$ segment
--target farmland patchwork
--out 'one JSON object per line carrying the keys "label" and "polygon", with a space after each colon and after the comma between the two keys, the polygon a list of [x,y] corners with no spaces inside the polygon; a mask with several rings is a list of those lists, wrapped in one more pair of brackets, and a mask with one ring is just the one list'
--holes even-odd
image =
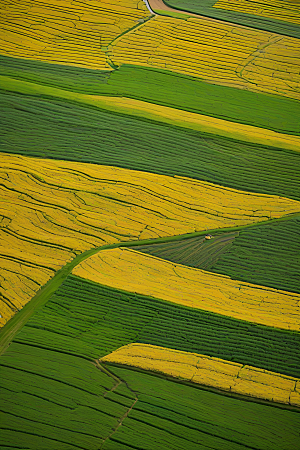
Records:
{"label": "farmland patchwork", "polygon": [[300,399],[300,175],[299,6],[296,1],[208,0],[150,0],[20,1],[6,0],[1,3],[0,100],[2,113],[0,175],[0,449],[53,450],[295,450],[299,448]]}

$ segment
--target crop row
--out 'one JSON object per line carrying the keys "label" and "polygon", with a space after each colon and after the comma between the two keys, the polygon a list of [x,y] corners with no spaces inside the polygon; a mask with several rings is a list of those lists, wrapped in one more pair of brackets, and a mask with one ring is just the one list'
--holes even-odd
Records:
{"label": "crop row", "polygon": [[[123,64],[118,70],[108,71],[102,71],[22,59],[0,55],[0,74],[14,78],[82,93],[112,95],[133,98],[153,103],[202,114],[232,121],[261,127],[284,133],[299,134],[300,130],[297,118],[299,114],[299,105],[297,101],[282,97],[270,96],[270,95],[210,84],[196,78],[156,69]],[[18,100],[22,105],[24,100],[23,96]],[[172,95],[176,89],[176,96]]]}
{"label": "crop row", "polygon": [[122,347],[100,359],[102,363],[122,365],[154,372],[219,389],[266,400],[278,402],[295,406],[300,406],[300,379],[285,376],[253,367],[232,362],[195,353],[178,351],[158,346],[133,343]]}
{"label": "crop row", "polygon": [[[33,156],[97,163],[168,175],[179,175],[203,180],[239,189],[278,195],[299,199],[300,195],[299,181],[296,169],[299,165],[299,153],[268,147],[263,147],[180,128],[174,128],[154,122],[150,123],[132,117],[116,115],[109,112],[93,110],[83,106],[11,94],[2,95],[1,106],[3,110],[3,151]],[[247,171],[245,171],[245,158],[247,162]],[[19,108],[14,108],[17,101]]]}
{"label": "crop row", "polygon": [[231,11],[236,11],[244,13],[256,15],[273,19],[277,19],[295,24],[300,25],[300,19],[299,8],[297,3],[292,2],[288,1],[272,0],[262,0],[259,4],[255,1],[251,0],[236,0],[232,1],[224,0],[218,0],[214,5],[215,8],[219,8]]}
{"label": "crop row", "polygon": [[100,444],[118,424],[118,420],[128,411],[128,405],[133,403],[131,391],[124,385],[118,394],[118,388],[111,392],[116,386],[115,380],[108,374],[97,369],[90,362],[77,357],[47,350],[28,345],[13,343],[5,354],[1,356],[0,363],[1,420],[0,443],[1,448],[13,445],[17,447],[21,446],[32,449],[42,448],[53,449],[71,449],[80,448],[89,450],[98,449]]}
{"label": "crop row", "polygon": [[300,219],[292,219],[286,221],[260,226],[256,226],[242,230],[226,253],[222,254],[210,270],[213,272],[227,275],[236,279],[249,282],[300,293]]}
{"label": "crop row", "polygon": [[133,445],[139,449],[152,450],[153,441],[157,450],[176,450],[180,448],[187,448],[193,450],[209,448],[215,450],[242,450],[246,449],[265,450],[271,448],[275,450],[293,450],[297,448],[298,436],[296,431],[299,426],[299,414],[291,411],[285,411],[267,406],[226,397],[172,382],[151,375],[122,368],[118,368],[110,366],[110,370],[119,377],[125,380],[128,386],[137,393],[138,400],[122,424],[111,438],[111,442],[104,446],[104,450],[129,450]]}
{"label": "crop row", "polygon": [[[193,0],[163,0],[167,5],[174,8],[187,11],[208,17],[218,19],[224,21],[268,31],[273,33],[277,33],[297,38],[300,38],[299,27],[294,23],[290,23],[296,19],[297,13],[296,14],[297,5],[287,1],[265,0],[258,3],[252,0],[238,0],[228,1],[221,4],[220,0],[216,2],[216,0],[204,0],[200,2],[196,2]],[[284,12],[288,9],[293,9],[293,20],[289,22],[284,21]],[[240,4],[244,10],[238,10]],[[275,13],[270,16],[270,9]],[[251,5],[253,5],[251,10]]]}
{"label": "crop row", "polygon": [[205,310],[247,321],[285,329],[296,330],[300,329],[298,304],[300,299],[300,295],[234,280],[226,276],[204,271],[200,269],[185,266],[142,253],[132,249],[118,248],[100,252],[87,259],[75,267],[72,273],[82,278],[108,286],[158,298],[189,307]]}
{"label": "crop row", "polygon": [[116,2],[101,1],[101,5],[92,1],[76,2],[69,0],[62,2],[57,0],[50,3],[35,1],[21,0],[16,3],[9,1],[1,2],[1,53],[7,55],[38,60],[98,69],[109,69],[110,67],[107,63],[105,53],[101,51],[101,47],[105,46],[121,33],[135,25],[138,20],[142,20],[149,15],[145,3],[133,0]]}
{"label": "crop row", "polygon": [[181,264],[206,270],[210,270],[211,267],[214,266],[223,253],[227,252],[231,246],[234,239],[238,236],[239,232],[232,232],[230,233],[225,233],[207,236],[211,239],[206,239],[205,236],[201,236],[188,239],[165,243],[136,246],[134,250],[144,253],[152,255],[163,259]]}
{"label": "crop row", "polygon": [[95,284],[70,275],[47,304],[34,315],[15,338],[15,342],[28,344],[66,354],[79,355],[84,358],[98,358],[104,356],[122,346],[134,342],[139,342],[208,355],[243,364],[247,364],[283,374],[299,377],[299,334],[254,324],[207,312],[184,307],[154,298],[122,291]]}
{"label": "crop row", "polygon": [[[109,47],[109,56],[115,65],[128,64],[135,64],[165,69],[201,78],[212,83],[280,95],[296,99],[300,99],[299,84],[299,44],[297,39],[278,35],[225,23],[210,21],[203,19],[190,18],[186,21],[157,16],[129,35],[125,35]],[[264,49],[263,53],[257,51],[262,45]]]}
{"label": "crop row", "polygon": [[300,223],[299,219],[290,219],[282,222],[259,224],[253,227],[244,229],[239,232],[214,234],[210,240],[206,240],[204,236],[159,244],[144,245],[135,247],[135,250],[174,262],[229,276],[234,279],[279,289],[300,293],[300,274],[299,270],[300,264]]}
{"label": "crop row", "polygon": [[[79,163],[36,159],[20,156],[3,154],[1,195],[5,201],[0,211],[1,217],[1,245],[2,265],[5,271],[5,278],[2,286],[4,314],[0,320],[4,323],[33,296],[40,286],[46,283],[53,274],[77,254],[91,248],[122,240],[143,239],[179,234],[212,228],[248,223],[263,220],[271,215],[277,217],[299,209],[298,202],[291,200],[257,194],[248,195],[242,192],[224,188],[203,182],[133,171],[105,166],[96,166]],[[240,210],[244,203],[244,209]]]}

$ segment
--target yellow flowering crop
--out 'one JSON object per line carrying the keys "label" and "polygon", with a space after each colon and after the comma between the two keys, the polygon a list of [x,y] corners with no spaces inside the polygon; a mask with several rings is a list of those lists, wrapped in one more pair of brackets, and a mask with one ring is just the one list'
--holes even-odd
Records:
{"label": "yellow flowering crop", "polygon": [[137,24],[140,19],[149,16],[145,3],[139,0],[88,0],[84,2],[68,0],[54,0],[50,2],[45,0],[32,1],[26,0],[19,0],[15,2],[4,0],[1,4],[1,30],[0,37],[1,53],[10,56],[25,58],[98,69],[110,69],[105,54],[101,49],[113,40],[118,35]]}
{"label": "yellow flowering crop", "polygon": [[3,324],[35,294],[54,274],[77,254],[91,248],[118,242],[184,234],[209,228],[220,228],[236,224],[246,224],[280,216],[300,210],[300,202],[274,196],[246,193],[186,178],[166,176],[112,167],[81,163],[31,158],[3,153],[1,173],[0,243],[2,259],[0,264],[2,302],[6,301],[0,323]]}
{"label": "yellow flowering crop", "polygon": [[216,8],[244,13],[285,21],[290,23],[294,23],[300,25],[300,13],[299,2],[294,1],[276,0],[261,0],[258,2],[254,0],[218,0],[214,5]]}
{"label": "yellow flowering crop", "polygon": [[137,344],[135,343],[124,346],[102,358],[100,362],[118,364],[130,366],[141,369],[160,373],[184,380],[219,389],[257,398],[281,403],[290,404],[294,406],[300,406],[300,380],[295,378],[253,367],[204,355],[176,350],[147,344]]}
{"label": "yellow flowering crop", "polygon": [[118,65],[124,63],[135,64],[165,69],[201,78],[211,83],[286,96],[291,98],[300,99],[300,89],[299,85],[300,77],[300,48],[298,39],[211,19],[190,17],[186,21],[162,16],[156,16],[139,28],[127,35],[124,35],[109,47],[109,55],[113,62]]}
{"label": "yellow flowering crop", "polygon": [[73,274],[104,285],[162,299],[185,306],[209,311],[242,320],[275,327],[292,330],[300,330],[300,294],[293,293],[233,280],[227,276],[216,274],[170,262],[153,256],[140,253],[131,249],[119,248],[100,252],[84,261],[73,270]]}

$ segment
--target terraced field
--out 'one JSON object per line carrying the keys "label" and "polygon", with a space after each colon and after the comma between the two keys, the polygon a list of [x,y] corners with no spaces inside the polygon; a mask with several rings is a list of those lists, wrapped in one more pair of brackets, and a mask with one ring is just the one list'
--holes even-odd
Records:
{"label": "terraced field", "polygon": [[1,107],[0,226],[0,449],[37,450],[300,450],[300,196],[299,9],[295,2],[236,0],[166,0],[141,0],[5,1],[1,3],[0,96]]}

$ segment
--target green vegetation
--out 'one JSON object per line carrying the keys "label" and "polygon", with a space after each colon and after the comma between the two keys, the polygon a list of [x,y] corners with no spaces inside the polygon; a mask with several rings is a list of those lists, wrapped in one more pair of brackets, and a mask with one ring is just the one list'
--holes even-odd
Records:
{"label": "green vegetation", "polygon": [[209,355],[294,376],[300,376],[300,359],[299,354],[300,334],[258,325],[203,311],[187,308],[154,298],[110,288],[70,275],[50,299],[45,306],[37,311],[15,337],[14,342],[38,347],[90,359],[101,357],[122,346],[132,342],[140,342]]}
{"label": "green vegetation", "polygon": [[119,69],[109,72],[86,69],[7,57],[0,55],[0,75],[7,76],[17,79],[86,94],[120,96],[136,99],[232,121],[251,125],[289,134],[300,134],[299,116],[300,112],[299,102],[283,97],[253,92],[229,87],[210,84],[193,77],[174,73],[164,70],[153,69],[131,65],[122,65]]}
{"label": "green vegetation", "polygon": [[300,154],[296,152],[250,144],[180,128],[161,124],[97,109],[88,106],[51,99],[3,92],[1,96],[2,124],[2,140],[1,151],[48,158],[61,159],[109,165],[173,176],[185,176],[228,186],[233,188],[269,194],[275,194],[300,200],[300,186],[298,172]]}
{"label": "green vegetation", "polygon": [[298,412],[247,401],[241,398],[230,397],[148,374],[109,365],[102,366],[94,360],[127,343],[139,341],[191,351],[197,351],[274,370],[299,376],[299,333],[286,332],[170,304],[166,302],[105,287],[70,275],[47,303],[35,313],[19,333],[0,359],[0,390],[1,394],[0,421],[0,447],[53,450],[93,449],[114,450],[152,450],[155,441],[155,449],[168,450],[209,448],[215,450],[295,450],[297,443],[300,416]]}
{"label": "green vegetation", "polygon": [[295,218],[290,220],[262,225],[256,225],[250,228],[241,230],[238,237],[234,240],[232,246],[224,253],[220,257],[212,267],[210,271],[227,275],[235,279],[240,280],[284,290],[300,293],[300,219]]}
{"label": "green vegetation", "polygon": [[205,240],[204,236],[195,237],[185,240],[179,240],[172,242],[156,243],[138,246],[136,250],[178,263],[229,276],[233,279],[284,290],[300,293],[300,218],[287,218],[283,221],[257,224],[245,227],[239,231],[225,232],[219,231],[209,240]]}
{"label": "green vegetation", "polygon": [[69,90],[76,92],[89,93],[102,93],[101,85],[107,83],[111,71],[103,71],[65,65],[48,63],[27,59],[16,58],[0,55],[0,75],[8,76],[15,79],[22,80]]}
{"label": "green vegetation", "polygon": [[267,450],[295,450],[298,445],[298,432],[300,417],[298,413],[280,410],[273,407],[246,402],[222,396],[187,386],[178,384],[146,374],[126,369],[109,366],[110,370],[121,379],[125,380],[128,386],[137,393],[138,400],[118,431],[111,438],[111,443],[104,446],[104,450],[128,450],[132,448],[147,450],[153,450],[153,441],[157,450],[177,450],[181,449],[198,450],[206,449],[219,450],[241,450],[246,449]]}
{"label": "green vegetation", "polygon": [[297,38],[300,38],[300,33],[299,26],[295,24],[276,19],[259,16],[251,14],[234,11],[230,11],[212,7],[216,4],[217,0],[163,0],[166,5],[178,9],[178,13],[181,10],[206,16],[237,24],[248,26],[250,27],[268,31],[274,33],[285,35]]}
{"label": "green vegetation", "polygon": [[1,399],[0,448],[20,448],[30,450],[77,450],[122,450],[126,449],[153,450],[153,442],[157,450],[201,449],[224,450],[296,450],[300,415],[296,412],[225,396],[143,373],[108,365],[104,367],[78,357],[29,345],[13,343],[0,360],[0,383]]}
{"label": "green vegetation", "polygon": [[[115,385],[115,379],[99,370],[89,362],[75,356],[71,356],[58,352],[49,351],[32,346],[13,343],[0,360],[0,388],[1,392],[0,447],[53,450],[85,449],[90,450],[98,450],[103,439],[118,425],[118,421],[128,409],[126,404],[127,398],[110,391]],[[122,391],[127,391],[124,385]],[[130,397],[131,392],[127,389]]]}
{"label": "green vegetation", "polygon": [[170,261],[201,269],[208,270],[215,264],[222,254],[228,250],[239,233],[234,231],[229,233],[223,233],[214,235],[212,239],[206,239],[205,236],[193,237],[189,239],[175,241],[158,244],[143,245],[135,247],[135,250],[161,258]]}

